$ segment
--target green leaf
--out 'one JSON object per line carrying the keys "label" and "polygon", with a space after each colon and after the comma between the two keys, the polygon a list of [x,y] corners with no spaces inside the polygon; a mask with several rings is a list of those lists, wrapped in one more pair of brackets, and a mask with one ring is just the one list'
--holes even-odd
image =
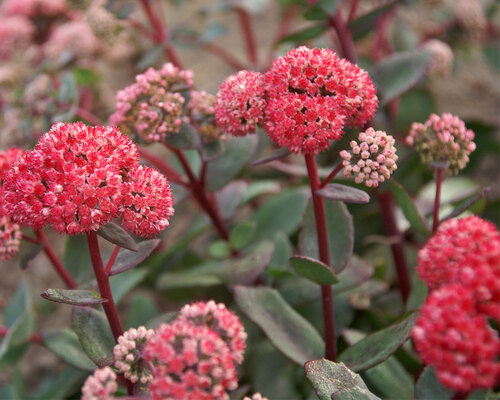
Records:
{"label": "green leaf", "polygon": [[77,93],[77,87],[75,77],[72,72],[66,71],[62,73],[61,82],[58,90],[57,99],[62,102],[69,103],[73,103],[76,97]]}
{"label": "green leaf", "polygon": [[317,395],[320,400],[374,400],[379,398],[370,392],[363,381],[360,376],[353,372],[342,363],[337,363],[324,359],[307,361],[304,365],[306,376],[312,384]]}
{"label": "green leaf", "polygon": [[211,140],[207,142],[202,140],[201,145],[201,156],[203,160],[207,162],[212,161],[221,156],[224,152],[224,148],[225,148],[224,144],[220,138],[215,139],[217,140]]}
{"label": "green leaf", "polygon": [[[325,203],[325,209],[328,235],[331,266],[336,275],[343,270],[349,261],[353,251],[354,231],[352,217],[344,203],[331,201]],[[300,254],[316,259],[319,259],[316,225],[312,203],[310,203],[306,211],[304,218],[303,226],[299,236],[299,246]]]}
{"label": "green leaf", "polygon": [[30,289],[26,280],[23,278],[20,282],[16,291],[5,308],[3,312],[4,320],[7,327],[11,327],[23,314],[31,310],[32,306],[32,299]]}
{"label": "green leaf", "polygon": [[27,268],[29,264],[36,256],[42,252],[45,246],[44,243],[37,243],[39,244],[31,243],[23,243],[23,246],[21,247],[20,262],[20,266],[23,270]]}
{"label": "green leaf", "polygon": [[304,13],[304,17],[309,20],[327,20],[333,15],[334,15],[338,7],[340,0],[320,0],[315,4],[307,9],[309,10]]}
{"label": "green leaf", "polygon": [[347,202],[347,203],[364,204],[369,203],[370,197],[366,192],[349,186],[338,184],[327,184],[323,189],[316,190],[316,194],[329,200]]}
{"label": "green leaf", "polygon": [[427,237],[431,235],[431,233],[427,225],[413,201],[402,185],[394,180],[389,180],[388,183],[390,189],[393,194],[395,199],[402,211],[408,221],[413,228],[422,234]]}
{"label": "green leaf", "polygon": [[82,86],[92,86],[98,83],[99,77],[97,73],[93,69],[80,67],[75,67],[73,71],[77,85]]}
{"label": "green leaf", "polygon": [[411,126],[414,121],[425,121],[430,114],[437,111],[436,104],[432,93],[426,89],[414,89],[401,96],[399,110],[397,117],[397,130],[403,132],[409,131]]}
{"label": "green leaf", "polygon": [[426,367],[423,371],[418,380],[416,385],[415,396],[416,400],[441,399],[449,399],[453,394],[453,392],[444,387],[439,381],[435,373],[434,368],[430,367]]}
{"label": "green leaf", "polygon": [[256,135],[250,135],[243,137],[229,137],[225,143],[225,150],[222,156],[211,162],[207,166],[206,174],[207,190],[214,191],[223,187],[240,173],[243,168],[252,156],[256,149],[258,139]]}
{"label": "green leaf", "polygon": [[14,385],[4,385],[4,386],[0,388],[0,399],[5,400],[21,400],[21,399],[16,392],[14,387],[12,386]]}
{"label": "green leaf", "polygon": [[343,362],[352,370],[358,372],[368,369],[384,361],[389,357],[408,340],[411,334],[411,331],[419,314],[415,313],[411,313],[405,317],[402,321],[369,335],[365,338],[347,349],[339,356],[338,360]]}
{"label": "green leaf", "polygon": [[110,285],[113,295],[115,303],[118,304],[125,294],[127,293],[140,283],[145,277],[147,273],[147,270],[143,268],[144,269],[134,269],[118,275],[116,275],[110,279]]}
{"label": "green leaf", "polygon": [[128,249],[134,252],[138,250],[137,244],[133,238],[122,228],[118,225],[111,222],[107,222],[98,229],[97,234],[110,242],[119,246],[123,248]]}
{"label": "green leaf", "polygon": [[236,180],[229,183],[221,189],[216,192],[216,198],[219,210],[222,217],[227,220],[233,216],[237,209],[243,201],[244,194],[246,190],[247,186],[246,182],[242,180]]}
{"label": "green leaf", "polygon": [[40,295],[45,299],[54,302],[82,306],[93,305],[103,303],[108,301],[102,298],[99,294],[93,291],[87,290],[71,290],[61,289],[55,288],[57,289],[48,289]]}
{"label": "green leaf", "polygon": [[256,222],[250,221],[243,221],[237,225],[233,228],[230,234],[230,241],[234,248],[239,249],[244,247],[251,242],[256,232],[257,226]]}
{"label": "green leaf", "polygon": [[201,145],[200,138],[195,129],[189,124],[183,123],[178,133],[169,135],[165,138],[165,142],[169,145],[177,149],[185,150],[194,149],[199,149]]}
{"label": "green leaf", "polygon": [[176,272],[174,273],[167,273],[162,275],[158,281],[157,286],[160,290],[183,289],[189,288],[217,286],[222,284],[222,280],[218,277],[212,274],[206,273],[207,274],[202,274],[190,272]]}
{"label": "green leaf", "polygon": [[498,42],[496,41],[492,41],[492,42],[483,47],[483,51],[484,57],[487,62],[496,72],[500,72],[500,46]]}
{"label": "green leaf", "polygon": [[82,371],[71,367],[66,367],[58,377],[51,377],[47,380],[44,381],[42,386],[34,395],[30,396],[30,400],[45,400],[49,399],[54,400],[61,400],[66,399],[71,392],[80,388],[84,380],[88,373]]}
{"label": "green leaf", "polygon": [[372,265],[368,264],[365,260],[361,258],[356,255],[353,255],[350,260],[346,268],[338,275],[339,283],[336,284],[334,288],[334,296],[358,287],[364,282],[371,278],[374,273],[374,269]]}
{"label": "green leaf", "polygon": [[43,333],[42,339],[46,347],[63,360],[70,365],[83,370],[92,371],[95,369],[95,365],[83,350],[76,333],[67,328],[61,330]]}
{"label": "green leaf", "polygon": [[3,366],[6,364],[12,364],[23,355],[27,348],[26,342],[34,330],[35,324],[35,317],[33,312],[25,312],[22,316],[18,318],[12,326],[10,326],[7,334],[4,338],[0,346],[0,365]]}
{"label": "green leaf", "polygon": [[151,298],[145,295],[139,294],[135,294],[131,300],[130,309],[126,325],[129,328],[137,328],[138,326],[145,325],[159,314],[159,311],[156,305]]}
{"label": "green leaf", "polygon": [[[137,244],[137,251],[135,252],[125,249],[120,250],[116,259],[110,271],[109,276],[114,275],[122,273],[137,266],[149,256],[156,247],[160,244],[161,240],[159,239],[152,239],[141,242]],[[107,261],[103,264],[107,266]]]}
{"label": "green leaf", "polygon": [[277,181],[269,180],[264,180],[262,181],[255,181],[249,184],[248,185],[243,199],[244,203],[247,203],[262,195],[269,194],[275,194],[279,193],[281,188],[279,183]]}
{"label": "green leaf", "polygon": [[430,53],[425,50],[416,50],[412,51],[397,53],[384,59],[371,70],[370,74],[381,95],[382,100],[381,105],[387,104],[392,100],[400,96],[418,83],[425,73],[430,59]]}
{"label": "green leaf", "polygon": [[114,360],[113,353],[115,342],[113,337],[107,320],[104,314],[88,307],[79,307],[75,306],[72,310],[72,326],[84,351],[91,360],[99,367],[103,367],[112,364]]}
{"label": "green leaf", "polygon": [[235,286],[235,301],[246,316],[260,327],[275,347],[294,362],[301,364],[309,360],[318,358],[324,351],[324,343],[320,335],[310,323],[293,309],[281,296],[276,290],[264,287],[254,287]]}
{"label": "green leaf", "polygon": [[217,240],[210,245],[208,251],[210,256],[217,259],[226,259],[231,253],[231,249],[229,243],[223,240]]}
{"label": "green leaf", "polygon": [[264,157],[252,162],[251,166],[256,166],[265,164],[269,162],[285,158],[289,155],[293,153],[285,147],[283,147],[279,149]]}
{"label": "green leaf", "polygon": [[393,0],[349,22],[348,26],[354,39],[359,39],[370,32],[372,32],[376,24],[377,20],[393,7],[399,0]]}
{"label": "green leaf", "polygon": [[63,263],[70,274],[79,284],[84,281],[89,277],[92,270],[87,241],[85,235],[69,235],[66,237],[65,248],[63,258]]}
{"label": "green leaf", "polygon": [[322,35],[325,30],[330,26],[326,23],[322,23],[317,25],[311,26],[295,32],[286,36],[282,39],[281,39],[279,43],[294,42],[301,42],[317,38]]}
{"label": "green leaf", "polygon": [[298,227],[302,220],[302,215],[306,206],[309,195],[309,191],[304,188],[297,188],[284,191],[266,201],[253,216],[252,220],[257,223],[257,230],[255,237],[262,239],[272,239],[276,232],[282,232],[287,235],[293,233]]}
{"label": "green leaf", "polygon": [[297,274],[307,279],[320,285],[331,285],[338,282],[338,279],[329,266],[325,264],[318,260],[305,256],[299,256],[301,255],[291,257],[290,260]]}

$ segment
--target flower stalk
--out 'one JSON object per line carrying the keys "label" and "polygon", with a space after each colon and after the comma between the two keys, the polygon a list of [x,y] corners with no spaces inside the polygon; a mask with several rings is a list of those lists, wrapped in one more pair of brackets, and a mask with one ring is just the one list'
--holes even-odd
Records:
{"label": "flower stalk", "polygon": [[433,222],[432,233],[436,232],[439,226],[439,217],[440,201],[441,189],[443,177],[443,168],[437,167],[435,169],[436,188],[435,197],[433,215]]}

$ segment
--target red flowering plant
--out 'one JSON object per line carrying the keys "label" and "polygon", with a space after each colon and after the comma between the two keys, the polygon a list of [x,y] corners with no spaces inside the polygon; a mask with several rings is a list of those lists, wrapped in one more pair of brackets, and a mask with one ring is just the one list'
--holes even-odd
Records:
{"label": "red flowering plant", "polygon": [[498,67],[494,51],[499,29],[494,7],[473,0],[450,2],[290,0],[161,1],[53,0],[3,0],[0,9],[0,259],[3,276],[0,295],[0,398],[218,400],[416,398],[489,398],[497,395],[500,382],[500,235],[494,219],[498,219],[496,116],[493,69]]}

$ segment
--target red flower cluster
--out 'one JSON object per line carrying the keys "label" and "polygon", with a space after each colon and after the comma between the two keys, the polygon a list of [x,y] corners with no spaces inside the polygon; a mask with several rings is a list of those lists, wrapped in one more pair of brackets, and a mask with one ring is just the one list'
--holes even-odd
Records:
{"label": "red flower cluster", "polygon": [[412,334],[416,348],[424,363],[435,366],[438,379],[446,386],[455,390],[466,392],[479,388],[486,388],[494,386],[500,377],[500,364],[497,359],[500,352],[500,341],[496,332],[490,328],[486,319],[477,315],[474,298],[471,292],[465,286],[455,285],[448,285],[431,293],[426,303],[422,308],[420,316],[413,330]]}
{"label": "red flower cluster", "polygon": [[[124,221],[128,228],[138,235],[145,236],[156,234],[166,226],[165,220],[172,215],[172,198],[165,178],[159,177],[156,171],[144,170],[138,167],[138,153],[135,144],[113,127],[88,127],[82,123],[65,124],[59,123],[41,138],[34,150],[23,155],[9,171],[5,179],[5,197],[6,209],[16,222],[38,229],[51,224],[56,231],[74,234],[96,230],[107,221],[124,213]],[[160,187],[150,188],[152,182]],[[155,196],[160,194],[163,198],[158,200]]]}
{"label": "red flower cluster", "polygon": [[[217,96],[219,102],[216,108],[217,122],[223,131],[236,135],[249,133],[255,131],[255,124],[263,124],[269,136],[281,146],[285,146],[295,153],[315,154],[328,148],[330,140],[337,140],[342,136],[344,125],[359,126],[364,124],[373,117],[377,106],[376,90],[366,71],[343,59],[339,59],[333,51],[326,49],[310,49],[305,46],[290,51],[283,57],[276,59],[271,68],[264,76],[263,88],[259,83],[260,75],[245,71],[229,78],[223,83]],[[246,129],[246,123],[248,119],[245,113],[252,109],[251,130]],[[249,99],[256,103],[252,104]]]}

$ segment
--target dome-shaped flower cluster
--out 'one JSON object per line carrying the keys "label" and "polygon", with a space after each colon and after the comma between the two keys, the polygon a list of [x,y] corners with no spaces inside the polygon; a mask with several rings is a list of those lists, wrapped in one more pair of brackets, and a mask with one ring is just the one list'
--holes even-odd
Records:
{"label": "dome-shaped flower cluster", "polygon": [[424,124],[418,123],[413,123],[409,135],[406,139],[407,144],[414,147],[420,154],[423,163],[440,162],[448,162],[450,167],[446,170],[456,174],[460,170],[464,168],[468,162],[470,153],[475,150],[476,146],[473,140],[475,135],[473,131],[466,128],[465,123],[457,117],[449,113],[444,113],[441,117],[433,113]]}
{"label": "dome-shaped flower cluster", "polygon": [[470,289],[473,293],[478,306],[478,310],[500,321],[500,233],[493,224],[476,216],[472,216],[460,219],[451,219],[442,223],[436,233],[419,252],[417,270],[420,276],[432,290],[452,283],[460,284]]}
{"label": "dome-shaped flower cluster", "polygon": [[222,83],[216,96],[215,106],[214,104],[216,123],[223,132],[236,136],[242,136],[248,134],[255,133],[257,125],[262,125],[264,109],[266,103],[264,99],[264,78],[261,73],[248,71],[241,71],[236,74],[230,76]]}
{"label": "dome-shaped flower cluster", "polygon": [[427,68],[429,76],[438,78],[448,76],[451,72],[453,67],[454,57],[453,53],[449,45],[446,43],[437,39],[432,39],[424,43],[423,49],[430,51],[430,59],[429,64]]}
{"label": "dome-shaped flower cluster", "polygon": [[63,14],[67,9],[65,0],[4,0],[1,7],[0,12],[5,15],[13,15],[22,16],[30,18],[34,18],[38,16],[51,17]]}
{"label": "dome-shaped flower cluster", "polygon": [[136,76],[136,82],[116,93],[116,110],[110,117],[110,122],[118,126],[123,133],[129,135],[137,133],[145,140],[149,142],[164,140],[168,135],[179,133],[183,120],[182,113],[185,100],[180,91],[189,89],[193,86],[192,71],[182,70],[167,62],[161,69],[157,70],[150,68],[144,73]]}
{"label": "dome-shaped flower cluster", "polygon": [[152,374],[142,358],[145,345],[151,339],[155,333],[153,329],[147,329],[142,326],[136,329],[132,328],[125,332],[118,339],[118,343],[114,348],[113,353],[115,361],[115,367],[129,380],[134,383],[140,382],[144,384],[152,380]]}
{"label": "dome-shaped flower cluster", "polygon": [[243,355],[245,348],[247,335],[239,318],[222,303],[216,303],[212,300],[207,302],[197,302],[187,305],[182,308],[178,319],[182,321],[190,322],[196,325],[205,325],[218,334],[229,346],[233,359],[236,364],[240,364],[243,360]]}
{"label": "dome-shaped flower cluster", "polygon": [[480,38],[487,25],[487,20],[480,1],[476,0],[458,0],[454,6],[455,17],[458,22],[467,32],[472,38]]}
{"label": "dome-shaped flower cluster", "polygon": [[395,139],[383,131],[376,131],[372,128],[368,128],[367,132],[361,132],[358,137],[359,143],[355,141],[350,141],[351,151],[342,150],[339,155],[344,159],[343,163],[344,167],[344,175],[350,178],[354,177],[356,183],[364,182],[367,187],[376,187],[382,182],[390,178],[390,176],[397,168],[396,162],[399,158],[396,154]]}
{"label": "dome-shaped flower cluster", "polygon": [[197,127],[200,134],[205,142],[210,142],[220,137],[221,132],[215,121],[215,96],[204,91],[192,90],[190,93],[190,99],[186,107],[186,111],[191,123]]}
{"label": "dome-shaped flower cluster", "polygon": [[174,399],[178,400],[197,399],[205,399],[222,400],[229,399],[227,390],[234,390],[238,386],[236,372],[230,349],[222,338],[215,332],[206,326],[202,325],[195,325],[186,321],[179,320],[169,324],[161,324],[155,335],[150,339],[145,348],[144,355],[145,360],[154,365],[154,377],[148,386],[152,400]]}
{"label": "dome-shaped flower cluster", "polygon": [[93,375],[89,376],[85,381],[81,389],[82,395],[81,400],[115,400],[114,394],[118,388],[117,379],[116,375],[110,367],[104,367],[95,371]]}
{"label": "dome-shaped flower cluster", "polygon": [[497,358],[500,353],[500,342],[497,332],[490,328],[486,319],[477,315],[475,308],[475,301],[471,291],[466,286],[456,285],[449,285],[432,292],[421,310],[420,316],[412,332],[412,336],[417,350],[424,363],[435,367],[438,378],[448,388],[459,391],[468,392],[474,389],[494,387],[500,377],[500,363]]}
{"label": "dome-shaped flower cluster", "polygon": [[10,58],[15,53],[26,49],[29,45],[34,34],[35,28],[33,24],[28,19],[18,16],[13,16],[11,17],[0,17],[0,60],[4,60]]}
{"label": "dome-shaped flower cluster", "polygon": [[[123,214],[125,224],[137,234],[144,236],[156,234],[166,226],[166,219],[172,215],[172,198],[166,180],[155,171],[138,167],[138,152],[134,143],[115,128],[109,127],[89,127],[81,123],[64,124],[60,122],[41,138],[33,151],[27,152],[14,164],[5,177],[5,207],[15,221],[23,225],[29,225],[36,229],[40,229],[45,225],[51,225],[56,231],[71,234],[94,231],[106,222]],[[161,199],[154,197],[159,194],[163,195]],[[159,186],[152,189],[151,184]]]}
{"label": "dome-shaped flower cluster", "polygon": [[95,36],[87,22],[83,21],[70,21],[55,28],[45,46],[46,54],[55,59],[56,59],[66,52],[70,53],[75,57],[83,59],[93,57],[99,49],[99,42]]}

